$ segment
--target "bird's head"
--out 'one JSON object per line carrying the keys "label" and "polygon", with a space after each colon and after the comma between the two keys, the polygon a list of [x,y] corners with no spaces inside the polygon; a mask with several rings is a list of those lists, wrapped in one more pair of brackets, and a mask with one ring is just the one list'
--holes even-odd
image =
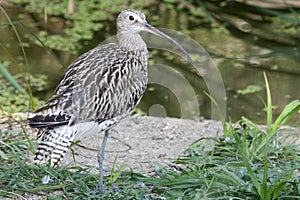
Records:
{"label": "bird's head", "polygon": [[126,32],[133,33],[137,33],[144,30],[145,28],[145,23],[147,23],[145,15],[141,12],[136,10],[128,9],[130,10],[125,10],[120,13],[117,18],[117,25],[118,31],[119,33]]}
{"label": "bird's head", "polygon": [[117,19],[117,25],[118,33],[125,34],[135,34],[141,32],[139,31],[144,31],[149,32],[158,36],[166,40],[175,45],[186,55],[188,59],[191,63],[193,62],[191,58],[183,47],[177,42],[169,36],[154,27],[147,22],[145,15],[141,12],[136,10],[130,9],[122,11],[118,16]]}

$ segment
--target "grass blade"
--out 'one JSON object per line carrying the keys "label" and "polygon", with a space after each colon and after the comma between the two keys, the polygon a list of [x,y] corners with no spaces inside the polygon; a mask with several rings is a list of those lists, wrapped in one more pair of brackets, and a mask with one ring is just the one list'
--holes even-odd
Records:
{"label": "grass blade", "polygon": [[18,84],[14,78],[9,72],[6,68],[3,62],[2,64],[0,61],[0,73],[7,79],[10,84],[18,90],[18,91],[23,92],[23,91],[22,87]]}
{"label": "grass blade", "polygon": [[266,107],[267,111],[267,134],[269,134],[272,130],[272,99],[270,91],[270,89],[267,77],[265,71],[263,74],[264,76],[266,88],[267,96],[267,109]]}
{"label": "grass blade", "polygon": [[[9,16],[6,12],[4,8],[3,8],[1,4],[0,5],[0,10],[1,10],[3,14],[6,18],[11,26],[16,36],[19,43],[19,44],[22,44],[22,41],[20,36],[15,26],[13,21],[11,20]],[[31,102],[32,109],[35,110],[35,105],[34,100],[30,86],[30,84],[26,80],[27,89],[29,93]],[[20,46],[24,59],[25,63],[25,65],[28,69],[28,62],[24,47],[21,45]],[[22,73],[24,73],[22,69],[22,68],[19,67],[19,71]]]}
{"label": "grass blade", "polygon": [[[10,18],[3,7],[2,6],[0,3],[0,9],[2,12],[4,16],[5,16],[12,28],[15,33],[16,36],[19,43],[22,44],[22,41],[20,36],[15,26],[13,21]],[[28,63],[27,58],[24,47],[21,44],[21,49],[24,59],[26,66],[28,66]],[[24,72],[20,69],[18,69],[22,71],[20,72]]]}
{"label": "grass blade", "polygon": [[273,126],[270,131],[263,140],[257,148],[255,152],[256,153],[261,150],[261,148],[265,146],[273,137],[277,132],[277,128],[278,129],[280,125],[282,125],[288,121],[300,108],[300,101],[298,100],[294,100],[286,106],[282,112],[276,120]]}
{"label": "grass blade", "polygon": [[225,115],[224,117],[219,106],[215,99],[210,95],[206,92],[204,91],[203,93],[210,99],[217,108],[219,112],[219,116],[222,122],[222,126],[224,133],[225,137],[228,133],[225,119]]}
{"label": "grass blade", "polygon": [[255,174],[251,167],[251,164],[248,158],[246,152],[245,154],[244,148],[248,148],[247,147],[243,147],[240,142],[239,138],[236,132],[234,131],[233,130],[233,135],[235,139],[237,147],[241,155],[242,160],[245,166],[254,185],[259,195],[261,196],[261,187]]}
{"label": "grass blade", "polygon": [[267,149],[265,149],[264,156],[263,164],[264,166],[263,177],[262,186],[261,195],[262,199],[267,200],[269,199],[269,194],[267,186],[268,176],[268,156],[267,158],[268,153]]}
{"label": "grass blade", "polygon": [[295,100],[289,103],[289,104],[285,106],[283,110],[276,120],[272,128],[272,131],[275,132],[279,127],[280,126],[287,122],[300,108],[300,102],[299,100]]}

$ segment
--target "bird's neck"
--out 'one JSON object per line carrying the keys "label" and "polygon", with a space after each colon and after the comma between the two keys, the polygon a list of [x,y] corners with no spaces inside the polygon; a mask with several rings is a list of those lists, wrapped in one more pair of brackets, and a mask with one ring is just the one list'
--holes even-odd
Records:
{"label": "bird's neck", "polygon": [[145,43],[141,37],[138,33],[134,33],[130,32],[130,33],[125,32],[121,33],[123,32],[119,33],[118,33],[117,37],[120,46],[125,48],[130,51],[138,51],[136,50],[143,52],[147,52],[147,47]]}

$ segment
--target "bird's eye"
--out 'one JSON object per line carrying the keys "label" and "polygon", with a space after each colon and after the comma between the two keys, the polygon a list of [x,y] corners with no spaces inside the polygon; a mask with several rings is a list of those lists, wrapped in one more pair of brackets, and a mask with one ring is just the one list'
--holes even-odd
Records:
{"label": "bird's eye", "polygon": [[129,16],[129,20],[132,21],[134,20],[134,17],[133,16]]}

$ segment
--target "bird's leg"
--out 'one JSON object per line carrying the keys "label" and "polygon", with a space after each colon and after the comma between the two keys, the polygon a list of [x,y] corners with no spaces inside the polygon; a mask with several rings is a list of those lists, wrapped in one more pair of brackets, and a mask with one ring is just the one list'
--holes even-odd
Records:
{"label": "bird's leg", "polygon": [[107,141],[108,138],[110,133],[110,130],[106,130],[105,133],[102,143],[99,153],[98,157],[99,171],[99,177],[100,175],[99,182],[99,190],[101,193],[104,189],[103,178],[103,166],[104,154],[105,148]]}

